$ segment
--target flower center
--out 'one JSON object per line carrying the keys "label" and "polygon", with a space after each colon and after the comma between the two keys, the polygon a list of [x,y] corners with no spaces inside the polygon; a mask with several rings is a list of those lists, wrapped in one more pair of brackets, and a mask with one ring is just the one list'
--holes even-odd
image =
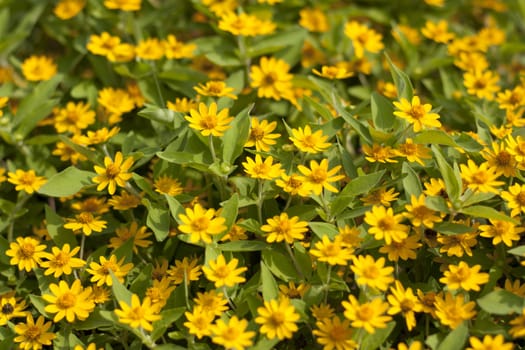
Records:
{"label": "flower center", "polygon": [[415,119],[419,120],[420,119],[425,115],[425,111],[422,105],[414,105],[416,106],[412,106],[411,110],[408,113],[409,115]]}
{"label": "flower center", "polygon": [[239,333],[235,328],[231,327],[228,327],[227,330],[226,330],[221,334],[224,339],[228,342],[233,342],[239,339]]}
{"label": "flower center", "polygon": [[516,197],[516,202],[521,206],[525,206],[525,192],[520,192]]}
{"label": "flower center", "polygon": [[139,321],[143,319],[144,313],[141,307],[139,307],[141,306],[130,309],[128,316],[129,318],[134,320]]}
{"label": "flower center", "polygon": [[277,328],[281,326],[284,323],[285,319],[284,314],[281,312],[277,311],[272,314],[269,319],[269,323],[273,326],[271,327]]}
{"label": "flower center", "polygon": [[200,218],[195,218],[191,223],[191,227],[193,231],[202,231],[206,230],[209,226],[209,220],[205,217],[198,217]]}
{"label": "flower center", "polygon": [[372,319],[374,315],[374,311],[370,306],[366,305],[362,305],[357,311],[357,318],[362,321],[368,321]]}
{"label": "flower center", "polygon": [[326,245],[323,251],[323,254],[328,257],[333,257],[338,255],[340,251],[339,246],[335,245],[337,244],[329,243],[331,244]]}
{"label": "flower center", "polygon": [[387,231],[392,229],[394,226],[395,222],[393,218],[389,217],[385,217],[378,220],[378,222],[377,227],[383,231]]}
{"label": "flower center", "polygon": [[207,116],[202,116],[201,125],[205,130],[213,130],[217,125],[217,121],[215,116],[213,115],[205,115]]}
{"label": "flower center", "polygon": [[413,310],[414,304],[411,300],[407,299],[405,299],[400,302],[400,307],[402,311],[402,313],[405,313],[410,311]]}
{"label": "flower center", "polygon": [[120,172],[120,168],[114,164],[111,164],[107,166],[106,171],[106,177],[109,179],[113,179],[118,176]]}
{"label": "flower center", "polygon": [[33,257],[35,250],[35,248],[33,244],[27,243],[25,243],[20,246],[20,255],[24,258],[28,259]]}
{"label": "flower center", "polygon": [[33,173],[26,173],[22,175],[19,180],[21,184],[27,185],[31,185],[34,183],[35,177],[31,174]]}
{"label": "flower center", "polygon": [[332,328],[329,333],[329,336],[332,341],[337,344],[339,342],[345,341],[347,336],[347,331],[346,329],[342,327],[337,325],[333,325]]}
{"label": "flower center", "polygon": [[263,139],[265,135],[264,130],[260,128],[252,128],[250,134],[250,138],[256,141],[258,141],[263,140]]}
{"label": "flower center", "polygon": [[36,340],[40,337],[41,333],[40,327],[39,327],[35,325],[33,326],[28,327],[24,334],[24,337],[29,340],[31,341],[35,341]]}
{"label": "flower center", "polygon": [[3,305],[1,309],[2,314],[7,315],[8,315],[12,314],[14,310],[14,306],[10,303],[7,303]]}
{"label": "flower center", "polygon": [[70,260],[70,256],[67,254],[63,252],[60,252],[55,256],[54,263],[57,266],[64,266],[68,264]]}
{"label": "flower center", "polygon": [[277,80],[276,74],[272,72],[270,72],[265,75],[263,79],[263,84],[266,86],[270,86],[274,84]]}
{"label": "flower center", "polygon": [[73,293],[69,292],[66,292],[59,297],[57,301],[57,306],[61,309],[68,309],[76,305],[76,297]]}
{"label": "flower center", "polygon": [[89,212],[83,212],[79,214],[77,218],[78,222],[82,224],[88,224],[93,222],[94,220],[93,215]]}
{"label": "flower center", "polygon": [[488,180],[487,175],[485,172],[477,172],[472,175],[472,183],[475,184],[485,184],[487,181]]}
{"label": "flower center", "polygon": [[374,265],[369,265],[371,266],[367,266],[364,270],[363,268],[363,277],[367,278],[368,279],[375,279],[379,277],[379,269]]}
{"label": "flower center", "polygon": [[215,269],[215,273],[219,278],[224,279],[230,274],[230,271],[228,267],[226,266],[220,266]]}
{"label": "flower center", "polygon": [[508,152],[504,151],[501,151],[501,152],[497,154],[496,159],[498,166],[502,166],[502,167],[511,165],[512,157]]}
{"label": "flower center", "polygon": [[317,184],[321,184],[326,181],[327,175],[326,171],[325,171],[322,169],[317,169],[313,171],[312,172],[310,176],[311,181]]}

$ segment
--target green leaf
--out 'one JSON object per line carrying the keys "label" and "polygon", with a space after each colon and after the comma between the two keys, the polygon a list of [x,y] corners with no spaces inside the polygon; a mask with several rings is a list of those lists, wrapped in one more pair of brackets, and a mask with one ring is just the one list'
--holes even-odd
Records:
{"label": "green leaf", "polygon": [[457,143],[454,140],[449,134],[444,131],[440,130],[421,130],[414,138],[414,143],[435,144],[444,145],[454,147],[458,147]]}
{"label": "green leaf", "polygon": [[521,245],[523,246],[519,246],[512,249],[508,250],[508,252],[514,255],[517,255],[521,257],[525,256],[525,245]]}
{"label": "green leaf", "polygon": [[385,55],[390,67],[392,77],[397,89],[398,95],[401,98],[405,98],[411,102],[413,95],[413,88],[412,84],[408,75],[398,68],[392,61],[386,52]]}
{"label": "green leaf", "polygon": [[476,229],[473,229],[472,227],[461,224],[449,222],[440,222],[442,223],[437,223],[435,224],[433,229],[437,232],[441,234],[450,235],[462,234],[465,233],[472,232]]}
{"label": "green leaf", "polygon": [[55,211],[46,205],[45,209],[46,227],[49,234],[52,239],[58,247],[62,247],[65,243],[69,244],[71,249],[77,246],[78,244],[73,233],[74,232],[63,227],[64,223],[63,219],[57,215]]}
{"label": "green leaf", "polygon": [[54,175],[43,185],[39,188],[38,193],[52,197],[65,197],[73,195],[77,193],[86,186],[93,185],[91,178],[96,175],[95,173],[81,170],[73,166],[71,166]]}
{"label": "green leaf", "polygon": [[113,271],[109,270],[112,280],[112,290],[113,294],[118,302],[124,302],[128,305],[131,306],[131,300],[132,294],[118,279],[114,274]]}
{"label": "green leaf", "polygon": [[371,93],[371,107],[372,119],[376,128],[386,131],[393,127],[396,120],[393,113],[394,109],[392,104],[390,100],[376,92]]}
{"label": "green leaf", "polygon": [[273,300],[278,298],[279,292],[278,285],[273,275],[270,270],[264,262],[265,261],[261,261],[261,278],[262,294],[265,301]]}
{"label": "green leaf", "polygon": [[276,249],[267,249],[262,251],[262,260],[265,264],[275,276],[287,282],[293,280],[297,280],[297,272],[294,267],[288,255]]}
{"label": "green leaf", "polygon": [[445,184],[446,191],[449,197],[454,204],[458,199],[461,192],[462,186],[461,178],[457,176],[455,172],[446,160],[446,159],[441,150],[437,146],[432,145],[431,147],[433,152],[441,174]]}
{"label": "green leaf", "polygon": [[163,124],[171,126],[175,129],[181,126],[182,119],[176,117],[177,113],[169,109],[165,108],[161,108],[155,105],[146,104],[144,109],[141,110],[136,114],[147,119],[162,123]]}
{"label": "green leaf", "polygon": [[181,203],[178,200],[171,196],[165,195],[165,197],[168,203],[170,212],[172,217],[178,224],[182,224],[182,222],[180,218],[179,217],[180,214],[184,214],[185,210]]}
{"label": "green leaf", "polygon": [[105,318],[100,315],[100,309],[96,308],[89,316],[86,320],[82,321],[77,321],[75,324],[75,330],[91,330],[105,328],[110,328],[113,324],[113,322],[109,321]]}
{"label": "green leaf", "polygon": [[[488,200],[494,197],[496,195],[493,193],[478,192],[472,193],[470,189],[467,189],[467,190],[464,195],[460,198],[462,201],[462,206],[464,207],[468,207],[474,204]],[[465,195],[470,192],[470,195]],[[464,196],[466,199],[463,200]]]}
{"label": "green leaf", "polygon": [[276,345],[281,341],[277,338],[271,339],[269,339],[265,337],[261,337],[257,343],[254,346],[250,347],[250,350],[271,350],[275,349],[275,345]]}
{"label": "green leaf", "polygon": [[371,334],[367,333],[363,338],[360,348],[362,350],[374,350],[379,348],[386,340],[394,328],[395,326],[395,322],[389,322],[386,328],[376,329],[375,333]]}
{"label": "green leaf", "polygon": [[248,139],[250,131],[250,112],[254,105],[252,104],[241,111],[230,124],[230,128],[226,130],[222,138],[223,142],[223,150],[222,159],[228,164],[233,164],[238,157],[243,153],[244,145]]}
{"label": "green leaf", "polygon": [[307,34],[307,31],[303,28],[295,26],[289,29],[281,30],[275,34],[266,36],[262,39],[248,48],[247,53],[248,57],[252,58],[276,52],[291,46],[296,43],[303,41]]}
{"label": "green leaf", "polygon": [[[0,251],[6,252],[9,248],[9,243],[7,239],[4,236],[0,235]],[[0,257],[0,263],[2,263],[6,265],[10,265],[10,257],[4,254],[1,254]]]}
{"label": "green leaf", "polygon": [[518,224],[519,222],[518,220],[514,219],[491,207],[479,205],[476,205],[460,209],[461,213],[474,217],[498,220],[506,221],[510,222],[514,224]]}
{"label": "green leaf", "polygon": [[221,203],[222,209],[221,213],[221,217],[225,218],[225,222],[226,230],[220,234],[216,238],[218,240],[228,233],[235,222],[237,218],[239,202],[239,197],[236,192],[230,199]]}
{"label": "green leaf", "polygon": [[45,311],[45,306],[46,308],[47,304],[41,296],[31,294],[29,295],[30,301],[30,305],[35,308],[41,314],[47,318],[53,319],[51,318],[54,318]]}
{"label": "green leaf", "polygon": [[373,173],[359,176],[351,180],[332,202],[330,209],[333,216],[336,216],[346,209],[347,207],[352,201],[358,195],[370,192],[379,182],[385,173],[385,170]]}
{"label": "green leaf", "polygon": [[332,101],[335,109],[341,116],[357,133],[362,138],[364,142],[368,144],[372,144],[373,142],[372,138],[368,129],[361,122],[354,118],[354,114],[350,113],[342,103],[340,97],[334,94],[336,93],[332,91],[332,97],[333,95]]}
{"label": "green leaf", "polygon": [[143,197],[142,203],[148,208],[148,213],[147,217],[146,224],[153,232],[158,242],[162,241],[167,238],[169,234],[170,224],[170,217],[168,209],[162,205],[158,203],[153,203]]}
{"label": "green leaf", "polygon": [[407,200],[411,200],[412,195],[419,197],[422,192],[422,186],[420,182],[418,174],[415,172],[409,164],[405,162],[402,166],[402,174],[404,175],[406,174],[402,181],[403,185],[407,198]]}
{"label": "green leaf", "polygon": [[525,299],[511,292],[504,290],[495,290],[476,300],[476,303],[484,310],[491,314],[500,315],[507,315],[515,313],[521,314],[525,303]]}
{"label": "green leaf", "polygon": [[153,268],[152,264],[147,264],[146,266],[142,267],[139,274],[133,281],[130,285],[130,290],[131,292],[140,296],[144,296],[147,289],[151,285],[152,281],[152,272]]}
{"label": "green leaf", "polygon": [[176,321],[183,315],[186,310],[186,307],[177,307],[175,308],[165,309],[160,313],[161,319],[156,321],[152,324],[153,328],[153,332],[151,333],[151,337],[154,342],[160,338],[164,334],[168,327]]}
{"label": "green leaf", "polygon": [[309,226],[317,237],[321,239],[325,235],[329,237],[332,240],[340,233],[335,225],[324,222],[309,222],[308,224]]}
{"label": "green leaf", "polygon": [[467,339],[468,335],[468,327],[465,322],[463,322],[447,335],[443,341],[439,345],[438,350],[462,350]]}
{"label": "green leaf", "polygon": [[236,241],[228,242],[218,245],[218,248],[222,251],[242,252],[251,251],[260,251],[269,247],[269,244],[263,241],[245,240],[240,240]]}

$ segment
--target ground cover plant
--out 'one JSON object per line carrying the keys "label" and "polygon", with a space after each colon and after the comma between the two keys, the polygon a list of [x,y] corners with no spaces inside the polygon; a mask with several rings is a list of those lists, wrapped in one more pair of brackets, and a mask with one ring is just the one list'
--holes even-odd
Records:
{"label": "ground cover plant", "polygon": [[282,0],[4,0],[0,2],[0,250],[0,330],[0,349],[313,349],[434,349],[521,349],[525,344],[525,248],[523,218],[525,211],[525,79],[524,32],[525,0],[324,1]]}

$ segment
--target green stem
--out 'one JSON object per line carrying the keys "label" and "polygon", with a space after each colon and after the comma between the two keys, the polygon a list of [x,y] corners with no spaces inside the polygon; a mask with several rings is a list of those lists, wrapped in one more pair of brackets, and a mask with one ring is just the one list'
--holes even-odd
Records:
{"label": "green stem", "polygon": [[327,304],[328,302],[329,287],[331,278],[332,267],[333,266],[329,264],[328,266],[327,277],[326,283],[324,287],[325,291],[325,296],[324,303]]}
{"label": "green stem", "polygon": [[257,203],[258,219],[261,224],[263,223],[263,216],[262,211],[264,199],[263,194],[263,181],[265,180],[259,179],[258,182],[258,194]]}
{"label": "green stem", "polygon": [[238,45],[239,49],[240,57],[245,67],[246,80],[249,81],[250,73],[250,69],[251,61],[250,56],[249,58],[247,54],[246,43],[246,39],[244,36],[238,35],[237,38]]}
{"label": "green stem", "polygon": [[289,244],[285,242],[284,243],[284,244],[289,255],[292,261],[294,266],[300,277],[304,282],[305,278],[305,277],[293,253]]}
{"label": "green stem", "polygon": [[331,216],[330,209],[324,197],[324,192],[325,191],[321,192],[320,198],[324,212],[325,212],[327,219],[328,222],[333,222],[333,218]]}
{"label": "green stem", "polygon": [[149,62],[150,65],[152,69],[152,75],[155,85],[161,106],[163,108],[166,106],[165,101],[163,97],[160,85],[157,74],[157,70],[154,62]]}
{"label": "green stem", "polygon": [[236,308],[232,301],[231,300],[229,296],[225,285],[224,284],[222,288],[223,292],[223,293],[226,298],[231,309],[231,310],[235,310]]}
{"label": "green stem", "polygon": [[214,146],[213,137],[213,136],[210,132],[209,139],[209,146],[213,161],[214,164],[217,161],[216,154]]}
{"label": "green stem", "polygon": [[84,234],[81,234],[81,243],[80,247],[79,258],[83,260],[84,254],[85,241],[86,237]]}
{"label": "green stem", "polygon": [[191,308],[189,301],[189,291],[188,284],[187,271],[188,270],[184,269],[184,294],[186,306],[189,311]]}

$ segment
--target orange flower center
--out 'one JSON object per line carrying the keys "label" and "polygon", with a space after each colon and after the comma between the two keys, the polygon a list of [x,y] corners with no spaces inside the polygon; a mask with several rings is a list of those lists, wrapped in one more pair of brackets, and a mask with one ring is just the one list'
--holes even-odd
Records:
{"label": "orange flower center", "polygon": [[503,167],[508,166],[510,165],[512,161],[512,157],[509,153],[505,151],[502,151],[496,155],[496,161],[497,165]]}
{"label": "orange flower center", "polygon": [[338,343],[346,340],[348,331],[344,327],[337,325],[333,325],[332,328],[329,333],[329,337],[333,342],[337,344]]}
{"label": "orange flower center", "polygon": [[60,252],[55,256],[54,263],[57,266],[64,266],[68,264],[70,260],[70,256],[67,254],[63,252]]}
{"label": "orange flower center", "polygon": [[77,217],[78,222],[82,224],[88,224],[93,222],[94,220],[94,219],[93,215],[89,212],[81,212]]}
{"label": "orange flower center", "polygon": [[31,341],[35,341],[40,337],[41,333],[41,331],[39,327],[35,325],[31,326],[29,326],[25,332],[24,335],[25,338]]}
{"label": "orange flower center", "polygon": [[205,217],[198,217],[200,218],[195,218],[191,223],[191,227],[193,231],[202,231],[206,230],[209,226],[209,220]]}
{"label": "orange flower center", "polygon": [[229,327],[223,332],[222,333],[222,338],[223,338],[228,342],[234,342],[238,340],[239,336],[239,332],[233,327]]}
{"label": "orange flower center", "polygon": [[271,325],[272,327],[277,328],[281,326],[284,323],[285,319],[284,315],[282,312],[276,311],[272,313],[273,314],[269,317],[268,321]]}
{"label": "orange flower center", "polygon": [[314,170],[313,170],[310,176],[311,181],[317,184],[321,184],[326,181],[327,177],[327,174],[325,170],[321,169],[316,169]]}
{"label": "orange flower center", "polygon": [[520,192],[516,197],[516,202],[521,206],[525,206],[525,192]]}
{"label": "orange flower center", "polygon": [[414,105],[408,113],[409,115],[415,119],[419,120],[419,119],[423,118],[426,113],[422,105]]}
{"label": "orange flower center", "polygon": [[113,179],[119,175],[120,173],[120,168],[114,164],[111,164],[107,166],[106,171],[106,177],[109,179]]}
{"label": "orange flower center", "polygon": [[73,293],[69,292],[67,292],[63,294],[57,299],[56,305],[57,303],[58,308],[63,309],[68,309],[73,307],[76,303],[76,297]]}
{"label": "orange flower center", "polygon": [[213,130],[217,125],[217,121],[215,116],[213,115],[203,115],[200,123],[202,128],[206,130]]}
{"label": "orange flower center", "polygon": [[362,305],[357,311],[357,319],[363,321],[367,321],[371,320],[374,316],[374,312],[373,308],[368,305]]}
{"label": "orange flower center", "polygon": [[229,268],[225,265],[224,266],[220,266],[215,269],[214,271],[216,276],[222,279],[224,279],[228,277],[230,273],[230,272]]}
{"label": "orange flower center", "polygon": [[134,308],[132,308],[130,309],[128,315],[127,315],[130,319],[138,321],[142,320],[144,315],[144,311],[143,311],[142,307],[138,306]]}
{"label": "orange flower center", "polygon": [[407,299],[405,299],[400,302],[400,308],[402,312],[403,313],[404,313],[408,312],[412,310],[414,306],[414,304],[411,300]]}
{"label": "orange flower center", "polygon": [[4,304],[1,309],[1,313],[4,315],[9,315],[13,313],[14,311],[14,307],[10,302],[9,304],[8,302]]}
{"label": "orange flower center", "polygon": [[263,79],[263,84],[266,86],[271,86],[277,81],[277,77],[275,73],[271,72],[270,72],[266,74]]}
{"label": "orange flower center", "polygon": [[250,132],[250,139],[257,141],[263,140],[265,135],[265,133],[263,129],[259,128],[252,128]]}
{"label": "orange flower center", "polygon": [[368,279],[375,279],[379,277],[380,273],[379,274],[379,269],[374,265],[369,265],[371,266],[367,266],[362,272],[364,277]]}
{"label": "orange flower center", "polygon": [[25,243],[20,246],[20,254],[22,258],[24,258],[28,259],[33,257],[35,251],[35,247],[33,244],[27,243]]}
{"label": "orange flower center", "polygon": [[384,217],[379,220],[378,219],[377,227],[383,231],[387,231],[392,229],[393,228],[395,224],[395,220],[391,217]]}

